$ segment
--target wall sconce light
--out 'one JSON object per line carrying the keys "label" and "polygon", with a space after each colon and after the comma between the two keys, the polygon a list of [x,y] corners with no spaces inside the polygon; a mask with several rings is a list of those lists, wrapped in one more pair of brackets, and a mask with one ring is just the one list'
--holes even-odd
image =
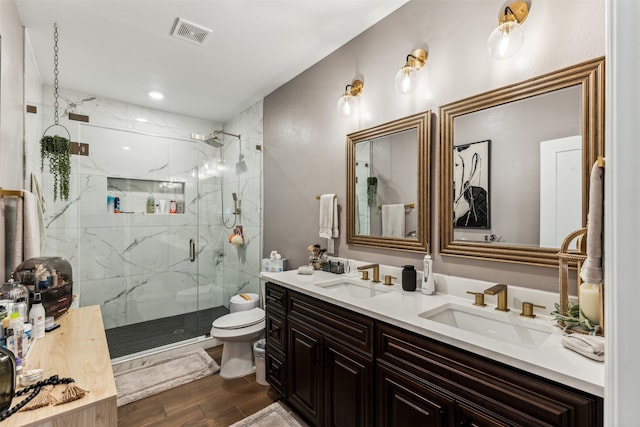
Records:
{"label": "wall sconce light", "polygon": [[395,77],[395,84],[396,90],[400,93],[406,94],[411,92],[416,88],[419,81],[419,76],[418,71],[425,65],[428,55],[425,49],[416,49],[411,54],[407,55],[405,64],[397,73]]}
{"label": "wall sconce light", "polygon": [[522,45],[524,41],[525,34],[521,26],[528,16],[528,7],[526,3],[522,1],[517,1],[505,7],[504,11],[499,18],[499,26],[494,29],[490,35],[487,42],[488,51],[490,55],[497,59],[505,59],[510,57],[518,51]]}
{"label": "wall sconce light", "polygon": [[354,107],[354,97],[358,96],[362,93],[363,87],[363,81],[355,79],[351,84],[345,86],[345,92],[340,98],[337,103],[337,110],[341,115],[346,116],[350,116]]}

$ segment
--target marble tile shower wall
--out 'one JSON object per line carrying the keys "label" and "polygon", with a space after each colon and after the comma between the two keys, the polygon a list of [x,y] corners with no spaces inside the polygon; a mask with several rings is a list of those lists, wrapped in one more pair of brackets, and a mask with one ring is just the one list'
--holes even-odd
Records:
{"label": "marble tile shower wall", "polygon": [[245,246],[236,248],[229,244],[223,246],[225,264],[224,273],[224,298],[227,302],[230,296],[242,292],[252,292],[259,293],[260,285],[260,261],[262,253],[262,178],[263,112],[263,102],[259,101],[225,124],[225,131],[241,136],[239,145],[236,138],[225,136],[223,140],[225,165],[224,186],[225,210],[227,206],[227,200],[231,200],[231,192],[237,192],[242,212],[238,219],[238,224],[242,225],[245,238]]}
{"label": "marble tile shower wall", "polygon": [[[89,156],[72,156],[71,190],[69,200],[52,202],[52,178],[48,172],[39,174],[39,162],[28,161],[28,167],[40,176],[47,203],[45,218],[47,233],[44,255],[65,256],[73,265],[74,289],[82,306],[101,304],[105,327],[110,328],[196,310],[196,300],[177,293],[194,286],[197,280],[202,286],[198,303],[201,308],[228,304],[228,296],[239,290],[257,290],[259,281],[261,153],[247,150],[243,151],[249,172],[240,177],[232,167],[220,172],[221,151],[203,143],[190,140],[191,132],[205,133],[222,128],[221,124],[140,107],[103,98],[84,102],[72,112],[90,116],[90,124],[60,118],[60,122],[69,130],[73,141],[89,143]],[[121,209],[140,213],[128,214],[107,212],[107,178],[123,178],[154,181],[184,181],[185,214],[171,215],[143,215],[145,195],[122,192]],[[229,222],[231,207],[231,191],[238,192],[243,200],[243,217],[248,246],[238,251],[226,242],[228,231],[222,225],[222,216]],[[46,101],[40,118],[28,117],[28,153],[37,154],[42,129],[53,123],[53,110]],[[262,107],[258,104],[236,119],[237,133],[247,133],[262,137]],[[87,99],[87,95],[61,91],[61,117],[68,99]],[[198,264],[189,261],[189,239],[197,241]],[[237,140],[225,140],[230,156],[239,156]],[[45,89],[45,100],[52,100],[50,89]],[[139,116],[148,120],[145,124],[135,121]],[[221,210],[221,196],[225,197],[223,216]],[[225,191],[219,191],[224,180]],[[53,128],[46,134],[58,133]],[[260,164],[258,171],[251,167]]]}

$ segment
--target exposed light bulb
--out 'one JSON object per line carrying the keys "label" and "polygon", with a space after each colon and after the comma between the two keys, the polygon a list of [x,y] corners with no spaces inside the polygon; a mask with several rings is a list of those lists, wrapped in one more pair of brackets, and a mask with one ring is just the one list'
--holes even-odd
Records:
{"label": "exposed light bulb", "polygon": [[488,39],[487,44],[488,51],[490,55],[497,59],[505,59],[514,55],[520,48],[524,41],[525,33],[520,24],[514,21],[508,21],[501,24],[493,30]]}
{"label": "exposed light bulb", "polygon": [[344,116],[349,117],[351,114],[353,109],[352,105],[353,101],[353,97],[347,93],[340,97],[338,101],[336,106],[338,113]]}
{"label": "exposed light bulb", "polygon": [[407,94],[413,91],[417,87],[419,80],[419,75],[416,68],[409,65],[405,65],[396,73],[395,80],[395,84],[396,90],[400,93]]}

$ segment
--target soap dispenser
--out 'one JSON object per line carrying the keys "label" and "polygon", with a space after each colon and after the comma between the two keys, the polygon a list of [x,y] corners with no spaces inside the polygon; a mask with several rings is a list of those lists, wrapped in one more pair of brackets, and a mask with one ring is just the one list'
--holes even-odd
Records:
{"label": "soap dispenser", "polygon": [[413,265],[404,265],[402,272],[402,286],[403,290],[408,291],[416,291],[416,271]]}

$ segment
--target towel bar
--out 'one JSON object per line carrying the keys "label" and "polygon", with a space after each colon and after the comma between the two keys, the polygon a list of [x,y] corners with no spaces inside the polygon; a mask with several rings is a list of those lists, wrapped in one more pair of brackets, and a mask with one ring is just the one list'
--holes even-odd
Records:
{"label": "towel bar", "polygon": [[[405,204],[404,207],[406,209],[413,209],[415,208],[415,204],[413,203],[409,204]],[[382,209],[382,205],[378,205],[378,208],[379,210]]]}
{"label": "towel bar", "polygon": [[23,198],[25,193],[21,190],[8,190],[0,189],[0,198],[3,197],[18,197]]}

